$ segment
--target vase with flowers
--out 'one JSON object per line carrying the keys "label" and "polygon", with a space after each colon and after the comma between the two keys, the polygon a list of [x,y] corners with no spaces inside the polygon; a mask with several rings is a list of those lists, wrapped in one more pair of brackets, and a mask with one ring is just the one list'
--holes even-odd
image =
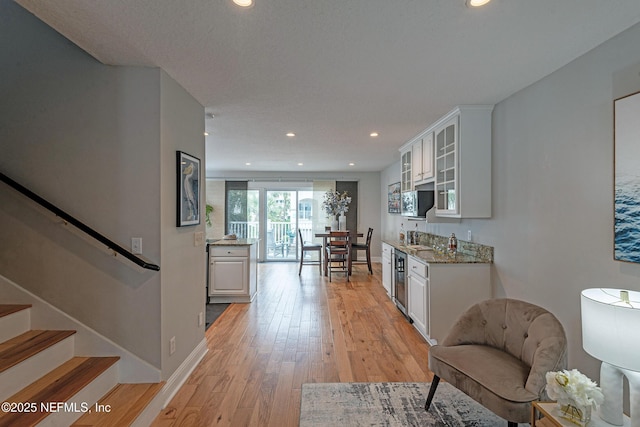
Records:
{"label": "vase with flowers", "polygon": [[599,386],[594,382],[576,369],[546,373],[546,391],[549,397],[557,402],[561,417],[570,421],[579,426],[586,426],[591,418],[591,410],[595,407],[603,402],[604,396]]}
{"label": "vase with flowers", "polygon": [[333,190],[329,190],[324,194],[323,199],[322,206],[331,222],[331,230],[338,230],[339,226],[338,215],[344,218],[344,214],[348,211],[351,199],[346,191],[342,193]]}

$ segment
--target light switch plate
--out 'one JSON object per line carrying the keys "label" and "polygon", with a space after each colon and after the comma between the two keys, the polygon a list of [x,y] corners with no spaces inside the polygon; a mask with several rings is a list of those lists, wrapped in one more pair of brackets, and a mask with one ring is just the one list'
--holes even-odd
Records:
{"label": "light switch plate", "polygon": [[131,239],[131,252],[134,254],[142,254],[142,238],[138,237],[134,237],[132,238]]}
{"label": "light switch plate", "polygon": [[204,232],[195,232],[194,235],[194,246],[202,246],[204,243]]}

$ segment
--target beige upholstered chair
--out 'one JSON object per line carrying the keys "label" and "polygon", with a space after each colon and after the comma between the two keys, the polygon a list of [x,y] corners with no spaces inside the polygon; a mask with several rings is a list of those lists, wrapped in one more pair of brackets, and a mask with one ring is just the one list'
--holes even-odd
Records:
{"label": "beige upholstered chair", "polygon": [[499,416],[507,420],[509,427],[530,421],[531,401],[547,398],[544,389],[546,383],[545,374],[549,371],[567,369],[567,342],[563,327],[553,314],[542,308],[526,302],[510,299],[494,299],[481,302],[471,307],[457,320],[442,343],[431,348],[429,354],[429,367],[435,374],[425,406],[428,411],[440,378],[445,380]]}

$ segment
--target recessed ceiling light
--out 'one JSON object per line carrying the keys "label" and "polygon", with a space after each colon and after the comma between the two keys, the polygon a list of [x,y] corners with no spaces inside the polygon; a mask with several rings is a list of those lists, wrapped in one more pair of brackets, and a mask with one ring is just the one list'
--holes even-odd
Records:
{"label": "recessed ceiling light", "polygon": [[208,136],[209,134],[209,133],[205,131],[204,134],[204,136]]}
{"label": "recessed ceiling light", "polygon": [[250,162],[246,162],[245,164],[246,166],[250,166],[252,164]]}
{"label": "recessed ceiling light", "polygon": [[288,137],[294,137],[296,136],[295,133],[291,132],[290,132],[285,135]]}
{"label": "recessed ceiling light", "polygon": [[303,163],[299,162],[301,163],[298,163],[298,166],[303,166]]}
{"label": "recessed ceiling light", "polygon": [[350,162],[349,165],[349,166],[353,166],[356,164],[354,162]]}
{"label": "recessed ceiling light", "polygon": [[246,8],[253,6],[254,3],[253,0],[233,0],[233,2],[237,5],[241,7]]}
{"label": "recessed ceiling light", "polygon": [[377,132],[374,132],[370,133],[370,136],[373,137],[378,137],[379,135],[379,133]]}
{"label": "recessed ceiling light", "polygon": [[490,0],[466,0],[466,3],[467,7],[478,7],[483,6],[490,2]]}

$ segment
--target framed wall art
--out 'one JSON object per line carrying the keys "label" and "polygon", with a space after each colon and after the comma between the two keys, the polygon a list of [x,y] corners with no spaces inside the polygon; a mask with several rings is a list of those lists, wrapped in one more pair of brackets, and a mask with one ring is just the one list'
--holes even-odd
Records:
{"label": "framed wall art", "polygon": [[177,226],[181,227],[185,226],[196,225],[200,223],[200,161],[199,159],[181,151],[176,151],[177,165]]}
{"label": "framed wall art", "polygon": [[614,100],[614,107],[614,260],[640,263],[640,119],[640,92]]}
{"label": "framed wall art", "polygon": [[388,186],[388,213],[401,213],[401,187],[400,182],[397,182]]}

